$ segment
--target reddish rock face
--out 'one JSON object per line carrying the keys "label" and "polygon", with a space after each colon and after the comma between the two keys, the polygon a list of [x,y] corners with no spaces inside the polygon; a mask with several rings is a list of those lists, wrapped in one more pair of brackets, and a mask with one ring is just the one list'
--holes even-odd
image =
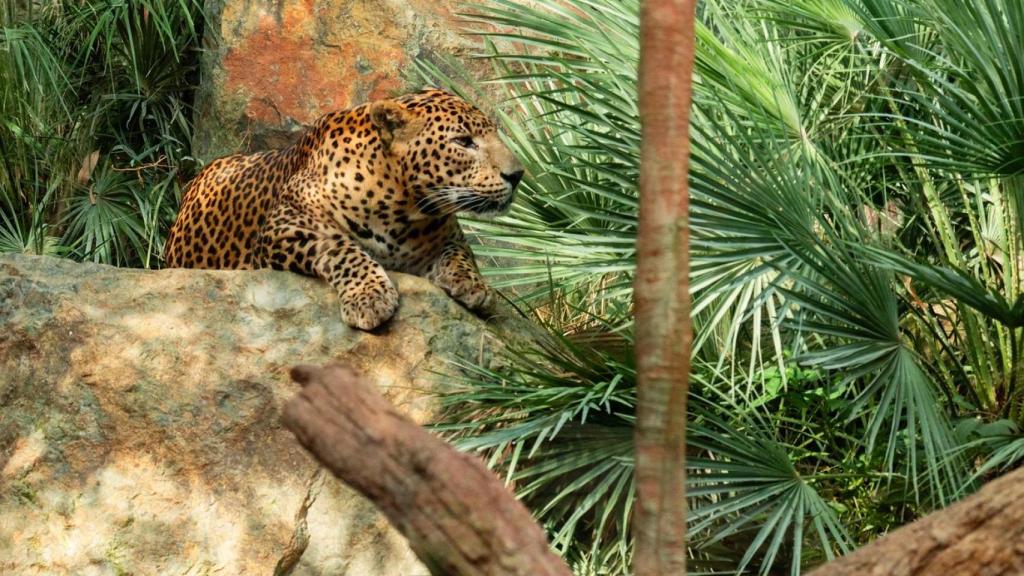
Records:
{"label": "reddish rock face", "polygon": [[457,31],[454,0],[226,0],[207,4],[212,13],[207,35],[208,51],[204,54],[202,87],[197,98],[195,155],[205,161],[225,154],[287,145],[301,127],[327,112],[421,87],[410,70],[413,59],[432,54],[463,54],[473,45]]}

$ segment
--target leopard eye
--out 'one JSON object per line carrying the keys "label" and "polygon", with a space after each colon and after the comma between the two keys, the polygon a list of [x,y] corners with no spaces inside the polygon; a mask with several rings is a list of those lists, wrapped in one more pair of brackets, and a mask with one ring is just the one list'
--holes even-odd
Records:
{"label": "leopard eye", "polygon": [[452,143],[453,142],[458,145],[468,149],[476,149],[477,145],[476,144],[471,136],[460,136],[452,139]]}

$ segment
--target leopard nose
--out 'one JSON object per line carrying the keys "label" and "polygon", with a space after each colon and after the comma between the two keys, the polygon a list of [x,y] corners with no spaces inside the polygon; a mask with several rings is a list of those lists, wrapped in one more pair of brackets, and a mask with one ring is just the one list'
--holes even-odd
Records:
{"label": "leopard nose", "polygon": [[519,170],[508,174],[502,173],[501,175],[504,180],[509,183],[512,189],[515,189],[523,178],[524,172],[523,170]]}

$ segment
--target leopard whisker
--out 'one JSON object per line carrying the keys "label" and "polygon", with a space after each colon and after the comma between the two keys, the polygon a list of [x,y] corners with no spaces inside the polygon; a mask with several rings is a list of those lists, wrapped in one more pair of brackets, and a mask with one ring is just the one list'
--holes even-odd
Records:
{"label": "leopard whisker", "polygon": [[465,209],[468,199],[471,203],[476,197],[475,190],[467,187],[439,186],[429,190],[427,195],[419,199],[416,204],[418,208],[444,215],[452,214]]}

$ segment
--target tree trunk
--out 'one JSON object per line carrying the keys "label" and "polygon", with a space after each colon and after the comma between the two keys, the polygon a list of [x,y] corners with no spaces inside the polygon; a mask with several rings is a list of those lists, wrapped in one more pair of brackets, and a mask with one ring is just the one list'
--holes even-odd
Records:
{"label": "tree trunk", "polygon": [[1006,576],[1024,574],[1024,468],[990,482],[977,493],[945,509],[935,512],[837,560],[823,566],[812,572],[811,576]]}
{"label": "tree trunk", "polygon": [[636,576],[679,576],[685,574],[685,423],[692,336],[690,331],[688,198],[689,116],[694,48],[695,0],[644,0],[641,15],[641,44],[639,86],[642,132],[639,225],[635,289],[638,396],[636,447],[637,511],[634,526],[636,542],[634,568]]}
{"label": "tree trunk", "polygon": [[283,423],[315,457],[339,478],[371,500],[406,538],[421,561],[437,576],[571,576],[568,567],[550,550],[544,534],[527,510],[477,458],[460,453],[401,414],[370,385],[348,368],[333,364],[323,368],[300,366],[292,369],[292,378],[303,385],[303,390],[285,405]]}

